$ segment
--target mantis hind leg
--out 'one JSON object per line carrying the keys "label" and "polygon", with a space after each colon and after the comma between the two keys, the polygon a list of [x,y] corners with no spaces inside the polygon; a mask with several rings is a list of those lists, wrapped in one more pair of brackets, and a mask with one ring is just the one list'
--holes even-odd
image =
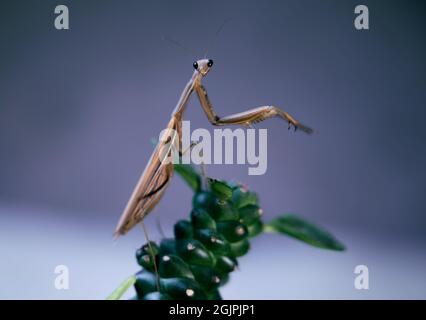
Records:
{"label": "mantis hind leg", "polygon": [[156,281],[157,291],[161,292],[160,291],[160,280],[157,263],[156,258],[155,254],[154,256],[154,251],[151,245],[150,239],[149,238],[148,233],[143,220],[140,221],[142,222],[140,222],[142,226],[146,241],[147,242],[150,256],[153,262],[154,269],[156,277]]}

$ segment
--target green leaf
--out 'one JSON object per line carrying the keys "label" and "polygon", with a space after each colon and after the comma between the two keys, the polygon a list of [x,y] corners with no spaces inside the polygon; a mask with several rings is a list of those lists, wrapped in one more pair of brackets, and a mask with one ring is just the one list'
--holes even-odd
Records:
{"label": "green leaf", "polygon": [[123,295],[136,281],[136,277],[137,276],[133,275],[128,278],[117,288],[105,299],[110,300],[119,300]]}
{"label": "green leaf", "polygon": [[201,190],[201,178],[200,176],[192,166],[187,164],[174,164],[174,169],[195,192],[197,192]]}
{"label": "green leaf", "polygon": [[264,231],[268,232],[286,234],[313,246],[321,248],[339,251],[345,250],[345,246],[331,235],[330,233],[301,218],[291,215],[285,215],[274,219],[268,223],[264,225]]}

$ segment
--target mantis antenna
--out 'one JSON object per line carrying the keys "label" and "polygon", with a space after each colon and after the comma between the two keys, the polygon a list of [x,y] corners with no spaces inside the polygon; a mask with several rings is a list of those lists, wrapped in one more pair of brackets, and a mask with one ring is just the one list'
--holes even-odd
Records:
{"label": "mantis antenna", "polygon": [[226,23],[227,23],[232,19],[230,18],[226,19],[225,19],[216,31],[216,34],[215,32],[214,37],[210,37],[204,56],[205,59],[207,56],[212,43],[212,40],[216,40],[218,36],[222,30]]}
{"label": "mantis antenna", "polygon": [[180,43],[175,40],[169,38],[163,35],[162,40],[167,41],[176,46],[182,49],[186,52],[190,54],[191,54],[191,58],[195,57],[196,56],[195,52],[187,47],[186,47]]}

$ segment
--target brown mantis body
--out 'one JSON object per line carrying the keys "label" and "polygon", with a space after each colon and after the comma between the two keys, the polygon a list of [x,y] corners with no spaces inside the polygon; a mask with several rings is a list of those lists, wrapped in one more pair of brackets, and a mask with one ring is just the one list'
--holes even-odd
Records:
{"label": "brown mantis body", "polygon": [[226,125],[241,125],[250,126],[255,123],[277,116],[288,122],[289,126],[293,125],[295,129],[300,129],[307,133],[312,133],[312,129],[303,125],[287,113],[274,106],[263,106],[251,109],[247,111],[220,118],[216,115],[210,102],[206,90],[201,83],[202,78],[208,73],[214,62],[209,59],[201,59],[194,63],[195,70],[190,80],[184,89],[176,106],[166,130],[157,145],[132,194],[115,230],[115,236],[124,235],[134,226],[145,218],[152,210],[160,200],[173,175],[173,163],[164,161],[164,157],[170,156],[171,150],[171,146],[176,145],[181,146],[182,134],[181,126],[183,115],[191,95],[195,91],[199,99],[201,105],[210,123],[217,126]]}

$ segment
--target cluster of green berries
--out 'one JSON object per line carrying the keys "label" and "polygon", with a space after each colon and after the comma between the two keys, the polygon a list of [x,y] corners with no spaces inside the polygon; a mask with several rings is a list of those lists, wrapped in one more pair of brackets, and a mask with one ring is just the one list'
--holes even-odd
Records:
{"label": "cluster of green berries", "polygon": [[143,269],[136,274],[135,287],[138,299],[148,300],[169,299],[221,299],[218,288],[228,281],[230,273],[236,269],[238,265],[237,258],[246,254],[250,247],[249,239],[262,232],[263,226],[261,219],[262,210],[259,206],[256,194],[249,191],[241,185],[225,183],[221,181],[209,179],[208,184],[208,190],[198,190],[193,197],[193,208],[190,214],[189,220],[180,220],[174,226],[174,238],[164,239],[158,244],[151,242],[144,245],[136,252],[137,262]]}

